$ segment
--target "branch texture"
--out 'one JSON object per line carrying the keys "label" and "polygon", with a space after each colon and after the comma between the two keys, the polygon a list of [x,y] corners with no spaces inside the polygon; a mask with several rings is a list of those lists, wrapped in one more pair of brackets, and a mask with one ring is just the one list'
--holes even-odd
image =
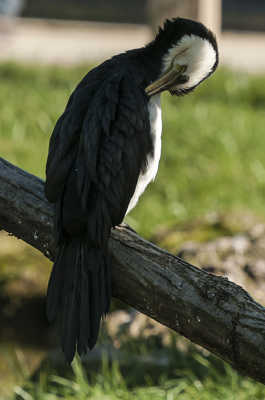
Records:
{"label": "branch texture", "polygon": [[[265,308],[258,304],[239,286],[221,277],[214,276],[195,267],[143,239],[129,229],[121,226],[111,231],[110,250],[114,260],[112,276],[114,296],[125,302],[191,340],[209,350],[230,364],[241,373],[265,384]],[[53,261],[56,249],[53,237],[53,209],[44,196],[43,181],[0,158],[0,228],[5,230],[30,244],[41,251],[47,257]]]}

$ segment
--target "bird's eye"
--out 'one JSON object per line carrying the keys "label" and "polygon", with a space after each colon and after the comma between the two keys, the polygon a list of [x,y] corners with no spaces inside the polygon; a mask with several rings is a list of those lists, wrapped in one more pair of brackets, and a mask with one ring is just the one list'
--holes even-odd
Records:
{"label": "bird's eye", "polygon": [[189,76],[185,75],[180,75],[178,78],[178,84],[183,84],[188,82],[189,80]]}

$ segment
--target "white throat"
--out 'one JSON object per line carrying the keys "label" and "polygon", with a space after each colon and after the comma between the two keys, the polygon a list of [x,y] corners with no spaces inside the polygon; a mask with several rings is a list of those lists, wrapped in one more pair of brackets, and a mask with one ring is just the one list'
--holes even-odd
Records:
{"label": "white throat", "polygon": [[168,53],[164,56],[163,65],[163,72],[167,70],[172,64],[185,65],[188,67],[185,73],[189,78],[189,82],[177,85],[179,89],[188,89],[195,86],[207,76],[212,70],[216,62],[217,54],[211,43],[207,40],[193,34],[189,35],[184,35],[182,39],[175,45],[169,49]]}
{"label": "white throat", "polygon": [[160,98],[160,94],[151,97],[148,107],[149,111],[150,124],[151,132],[150,132],[153,143],[154,151],[152,155],[149,155],[147,160],[148,162],[147,168],[145,172],[140,174],[134,194],[130,201],[126,214],[134,208],[139,198],[146,188],[149,183],[154,180],[157,173],[161,152],[161,145],[162,123],[161,111]]}

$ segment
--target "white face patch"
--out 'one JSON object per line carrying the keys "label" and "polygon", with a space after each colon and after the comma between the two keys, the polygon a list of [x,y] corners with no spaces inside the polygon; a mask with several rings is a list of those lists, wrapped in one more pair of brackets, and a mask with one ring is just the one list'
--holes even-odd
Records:
{"label": "white face patch", "polygon": [[192,34],[193,35],[185,35],[176,45],[169,49],[168,53],[164,57],[163,73],[164,72],[169,69],[173,64],[186,65],[187,69],[183,74],[189,77],[189,81],[186,83],[176,85],[176,89],[188,89],[195,86],[211,72],[216,62],[216,52],[212,45],[208,40]]}

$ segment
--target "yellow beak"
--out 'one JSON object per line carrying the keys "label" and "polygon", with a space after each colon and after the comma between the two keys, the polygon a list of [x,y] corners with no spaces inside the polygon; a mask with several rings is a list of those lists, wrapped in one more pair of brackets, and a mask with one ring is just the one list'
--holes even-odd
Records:
{"label": "yellow beak", "polygon": [[145,91],[148,96],[152,96],[153,95],[161,92],[165,90],[169,89],[176,84],[177,84],[177,80],[180,75],[185,71],[187,67],[184,65],[174,65],[169,68],[160,78],[149,85],[145,88]]}

